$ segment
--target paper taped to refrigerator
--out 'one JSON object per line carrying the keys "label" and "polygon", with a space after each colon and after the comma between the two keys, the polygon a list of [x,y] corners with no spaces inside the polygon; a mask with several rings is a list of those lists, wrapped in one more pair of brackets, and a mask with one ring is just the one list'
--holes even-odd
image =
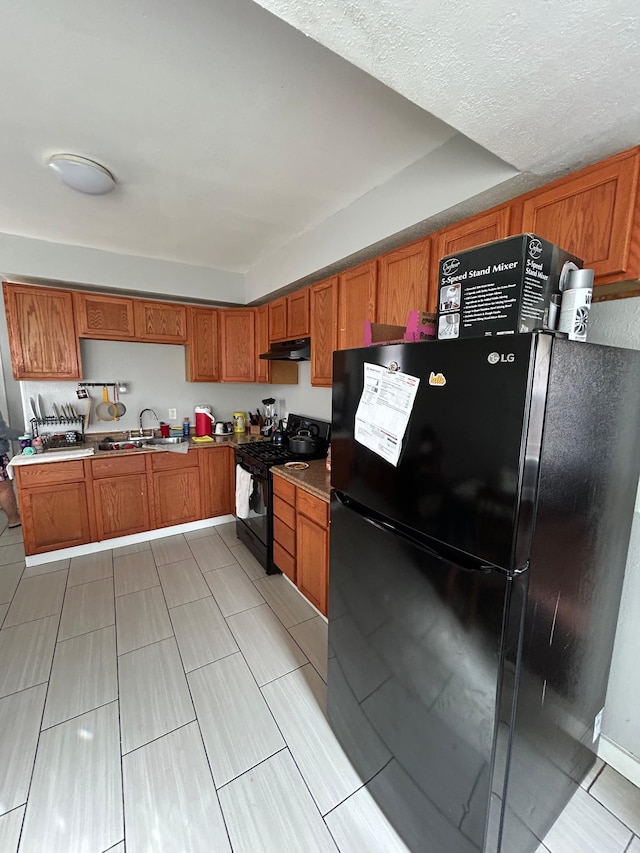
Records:
{"label": "paper taped to refrigerator", "polygon": [[355,418],[354,439],[397,467],[402,447],[402,442],[412,411],[420,379],[401,372],[391,372],[386,368],[379,365],[364,363],[364,385]]}

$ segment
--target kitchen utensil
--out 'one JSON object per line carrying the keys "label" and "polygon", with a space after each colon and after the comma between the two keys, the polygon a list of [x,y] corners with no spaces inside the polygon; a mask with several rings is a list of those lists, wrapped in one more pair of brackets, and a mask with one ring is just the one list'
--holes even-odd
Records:
{"label": "kitchen utensil", "polygon": [[116,420],[122,417],[126,412],[126,408],[119,398],[119,388],[117,382],[114,385],[114,402],[113,404],[116,410],[115,420]]}
{"label": "kitchen utensil", "polygon": [[37,408],[37,405],[35,401],[34,397],[30,397],[30,405],[34,418],[39,420],[40,418]]}
{"label": "kitchen utensil", "polygon": [[319,450],[321,442],[318,436],[318,429],[313,424],[310,429],[301,429],[293,436],[289,436],[288,444],[289,450],[300,455],[310,455],[315,453]]}
{"label": "kitchen utensil", "polygon": [[92,406],[92,398],[87,393],[87,408],[84,417],[84,428],[85,432],[88,429],[90,418]]}
{"label": "kitchen utensil", "polygon": [[46,416],[45,412],[45,408],[43,399],[41,395],[38,395],[37,399],[38,403],[38,410],[40,414],[40,419],[44,420]]}
{"label": "kitchen utensil", "polygon": [[116,410],[114,405],[109,401],[108,390],[106,386],[103,386],[103,400],[96,408],[96,414],[99,420],[106,421],[114,420],[116,416]]}

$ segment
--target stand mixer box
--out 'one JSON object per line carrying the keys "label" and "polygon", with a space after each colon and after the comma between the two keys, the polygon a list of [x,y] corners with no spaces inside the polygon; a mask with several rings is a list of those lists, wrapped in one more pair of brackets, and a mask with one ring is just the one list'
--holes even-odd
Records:
{"label": "stand mixer box", "polygon": [[441,340],[524,333],[540,328],[556,328],[554,306],[572,270],[582,268],[582,260],[535,234],[521,234],[456,253],[440,259],[438,283],[438,316],[437,337]]}

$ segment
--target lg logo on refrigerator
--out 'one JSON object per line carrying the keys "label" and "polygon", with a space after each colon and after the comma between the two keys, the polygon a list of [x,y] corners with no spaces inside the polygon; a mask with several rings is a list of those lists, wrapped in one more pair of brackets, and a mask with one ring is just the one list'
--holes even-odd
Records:
{"label": "lg logo on refrigerator", "polygon": [[492,365],[500,363],[513,363],[515,360],[515,353],[504,353],[500,354],[496,352],[491,352],[487,358],[488,362]]}

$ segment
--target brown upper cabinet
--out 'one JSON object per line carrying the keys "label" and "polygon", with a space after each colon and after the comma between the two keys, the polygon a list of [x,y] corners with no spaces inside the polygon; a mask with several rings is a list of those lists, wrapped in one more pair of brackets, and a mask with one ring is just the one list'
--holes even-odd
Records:
{"label": "brown upper cabinet", "polygon": [[202,307],[188,307],[187,312],[187,324],[186,369],[187,381],[196,382],[217,382],[219,378],[219,351],[218,310]]}
{"label": "brown upper cabinet", "polygon": [[304,288],[286,297],[282,297],[269,303],[269,341],[275,341],[305,337],[309,335],[309,288]]}
{"label": "brown upper cabinet", "polygon": [[287,339],[287,304],[286,297],[283,297],[268,303],[269,333],[269,340],[272,341]]}
{"label": "brown upper cabinet", "polygon": [[306,287],[288,296],[287,297],[287,336],[292,339],[305,337],[309,335],[310,322],[309,309],[309,288]]}
{"label": "brown upper cabinet", "polygon": [[428,273],[431,243],[427,238],[381,256],[379,260],[377,298],[377,323],[406,326],[408,313],[412,310],[426,310],[428,303],[429,278]]}
{"label": "brown upper cabinet", "polygon": [[221,382],[255,382],[256,363],[255,346],[255,308],[245,309],[227,309],[219,313],[221,348]]}
{"label": "brown upper cabinet", "polygon": [[345,272],[339,276],[338,293],[338,301],[339,323],[337,348],[343,349],[363,346],[364,325],[365,321],[377,321],[377,263],[375,259]]}
{"label": "brown upper cabinet", "polygon": [[134,300],[136,340],[161,343],[184,344],[187,339],[187,327],[186,306],[172,303],[157,302],[142,300]]}
{"label": "brown upper cabinet", "polygon": [[489,242],[510,236],[511,210],[510,206],[502,206],[464,220],[440,231],[432,235],[433,250],[430,279],[428,311],[437,311],[438,279],[439,262],[443,257]]}
{"label": "brown upper cabinet", "polygon": [[595,285],[640,277],[640,215],[638,193],[638,176],[640,149],[636,148],[613,157],[536,190],[514,201],[522,205],[521,231],[535,233],[583,259],[585,266],[595,269]]}
{"label": "brown upper cabinet", "polygon": [[73,299],[76,327],[78,336],[94,339],[117,340],[131,340],[135,338],[134,312],[134,300],[129,298],[107,296],[95,293],[73,292]]}
{"label": "brown upper cabinet", "polygon": [[4,282],[3,288],[12,365],[14,378],[24,380],[76,380],[82,378],[79,347],[74,321],[72,292],[62,290],[20,285]]}
{"label": "brown upper cabinet", "polygon": [[338,327],[337,319],[338,313],[338,276],[324,281],[310,287],[311,350],[311,382],[312,386],[327,387],[332,386],[332,370],[333,352],[337,349]]}

